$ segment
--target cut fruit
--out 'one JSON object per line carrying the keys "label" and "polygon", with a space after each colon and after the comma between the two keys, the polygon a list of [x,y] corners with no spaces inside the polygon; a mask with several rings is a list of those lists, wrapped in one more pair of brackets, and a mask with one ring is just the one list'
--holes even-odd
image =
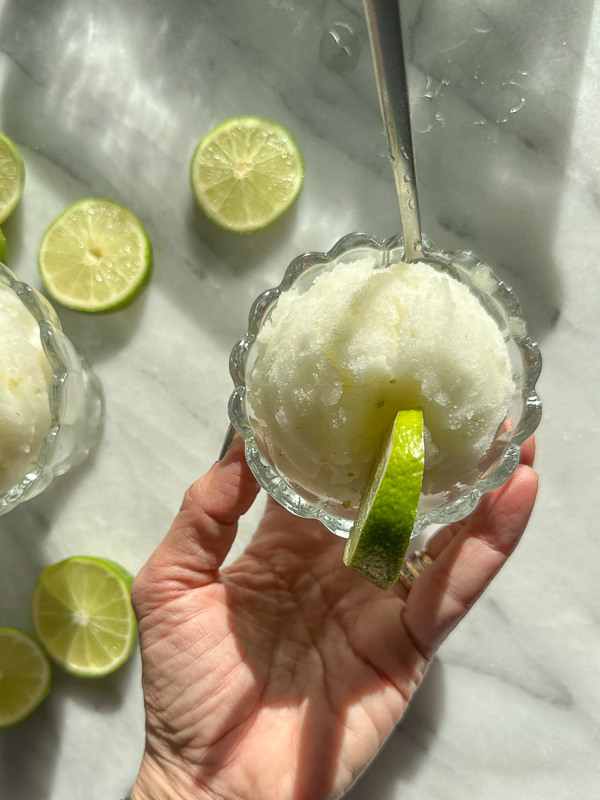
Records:
{"label": "cut fruit", "polygon": [[12,212],[22,197],[25,178],[25,171],[23,161],[16,147],[8,137],[0,132],[0,225],[4,222]]}
{"label": "cut fruit", "polygon": [[115,202],[104,199],[86,199],[72,205],[52,223],[44,235],[39,250],[39,269],[46,288],[52,298],[71,309],[92,313],[114,311],[128,306],[146,286],[150,278],[152,261],[150,244],[141,223],[130,211]]}
{"label": "cut fruit", "polygon": [[40,704],[49,692],[51,679],[50,664],[40,645],[28,635],[14,628],[0,627],[0,728],[11,727],[29,716]]}
{"label": "cut fruit", "polygon": [[0,228],[0,262],[6,265],[7,261],[7,256],[6,239],[4,233]]}
{"label": "cut fruit", "polygon": [[32,597],[32,613],[36,632],[49,654],[68,671],[81,677],[101,677],[114,671],[124,664],[131,652],[135,638],[136,624],[130,597],[130,588],[133,577],[122,567],[109,561],[88,557],[80,556],[69,558],[46,568],[39,576]]}
{"label": "cut fruit", "polygon": [[190,178],[192,189],[199,206],[210,219],[223,228],[239,233],[249,233],[268,226],[285,212],[297,198],[303,184],[304,168],[301,153],[289,132],[276,123],[252,117],[231,119],[211,131],[199,144],[192,159]]}
{"label": "cut fruit", "polygon": [[398,412],[388,435],[380,458],[373,469],[360,503],[356,520],[351,530],[344,554],[344,563],[382,589],[387,590],[397,581],[414,525],[423,478],[424,462],[423,418],[422,409],[413,409]]}

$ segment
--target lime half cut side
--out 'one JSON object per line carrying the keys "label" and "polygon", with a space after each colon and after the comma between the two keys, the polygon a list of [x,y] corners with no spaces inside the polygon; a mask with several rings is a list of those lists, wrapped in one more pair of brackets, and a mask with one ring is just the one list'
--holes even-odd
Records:
{"label": "lime half cut side", "polygon": [[285,212],[297,198],[303,184],[304,168],[301,153],[290,133],[279,124],[253,117],[244,117],[227,121],[210,132],[199,144],[192,159],[190,178],[192,189],[197,202],[206,215],[222,228],[239,233],[249,233],[268,226]]}
{"label": "lime half cut side", "polygon": [[4,222],[16,207],[22,196],[25,178],[25,171],[23,161],[18,151],[12,141],[2,133],[0,133],[0,225]]}
{"label": "lime half cut side", "polygon": [[49,654],[68,671],[81,677],[101,677],[114,671],[124,664],[131,652],[135,638],[136,624],[130,598],[131,575],[118,565],[100,559],[80,556],[69,558],[46,568],[39,576],[32,597],[32,614],[36,632]]}
{"label": "lime half cut side", "polygon": [[51,679],[50,664],[40,645],[28,635],[14,628],[0,627],[0,729],[13,726],[27,717],[37,708],[49,692]]}
{"label": "lime half cut side", "polygon": [[151,274],[151,248],[144,229],[138,219],[126,208],[110,200],[99,198],[80,201],[71,206],[50,225],[41,242],[39,254],[39,269],[47,291],[56,300],[67,307],[84,312],[103,312],[114,311],[129,305],[145,287]]}
{"label": "lime half cut side", "polygon": [[382,589],[387,590],[397,581],[414,525],[422,485],[424,464],[423,417],[422,409],[410,409],[398,413],[387,437],[380,457],[373,469],[360,503],[356,520],[351,530],[344,554],[344,563]]}

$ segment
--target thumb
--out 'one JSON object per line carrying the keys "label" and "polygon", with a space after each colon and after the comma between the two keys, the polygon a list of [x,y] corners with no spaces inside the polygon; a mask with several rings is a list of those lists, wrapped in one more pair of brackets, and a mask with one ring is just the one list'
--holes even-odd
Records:
{"label": "thumb", "polygon": [[220,566],[228,553],[235,538],[239,517],[247,511],[257,495],[259,488],[246,462],[242,437],[236,434],[225,456],[187,490],[181,508],[168,533],[135,580],[133,588],[134,602],[149,593],[158,601],[158,593],[162,599],[216,580]]}

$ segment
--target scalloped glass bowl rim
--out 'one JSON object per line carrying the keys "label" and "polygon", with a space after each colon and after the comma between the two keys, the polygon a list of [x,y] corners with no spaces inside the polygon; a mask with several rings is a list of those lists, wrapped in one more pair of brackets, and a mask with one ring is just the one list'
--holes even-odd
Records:
{"label": "scalloped glass bowl rim", "polygon": [[[230,357],[230,371],[235,387],[229,399],[229,417],[233,426],[244,437],[246,459],[258,483],[283,506],[297,516],[317,519],[336,535],[347,537],[353,522],[331,513],[317,503],[304,498],[283,479],[260,452],[245,406],[245,373],[246,359],[266,313],[282,292],[286,291],[309,267],[328,264],[353,250],[368,249],[390,253],[403,248],[402,234],[383,241],[364,233],[353,233],[341,238],[329,252],[311,252],[300,255],[290,263],[279,286],[259,294],[250,310],[247,334],[235,344]],[[436,262],[450,270],[457,264],[466,269],[485,267],[495,283],[494,301],[503,308],[507,317],[523,324],[512,333],[512,340],[518,347],[524,364],[522,385],[523,413],[495,465],[460,497],[437,509],[418,515],[413,532],[414,537],[430,524],[447,524],[464,518],[477,506],[483,494],[500,486],[513,474],[519,462],[521,444],[537,429],[541,416],[541,404],[534,387],[541,370],[541,355],[538,347],[527,335],[519,301],[511,288],[497,277],[490,268],[470,251],[439,251],[424,237],[424,260]]]}

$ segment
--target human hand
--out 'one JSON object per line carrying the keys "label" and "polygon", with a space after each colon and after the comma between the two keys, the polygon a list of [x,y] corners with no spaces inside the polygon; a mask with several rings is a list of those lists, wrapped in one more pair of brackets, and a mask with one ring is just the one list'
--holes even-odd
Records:
{"label": "human hand", "polygon": [[258,488],[244,458],[242,441],[237,435],[224,458],[189,489],[171,530],[135,580],[131,594],[138,619],[142,654],[147,738],[142,765],[132,793],[132,800],[317,800],[338,797],[365,768],[399,720],[438,646],[474,603],[517,545],[529,518],[537,490],[533,439],[523,445],[520,465],[508,483],[486,496],[467,519],[440,530],[426,547],[434,562],[417,577],[409,592],[400,582],[387,593],[372,585],[342,564],[344,542],[315,521],[294,517],[270,498],[252,543],[233,565],[220,569],[236,534],[238,518],[253,504]]}

